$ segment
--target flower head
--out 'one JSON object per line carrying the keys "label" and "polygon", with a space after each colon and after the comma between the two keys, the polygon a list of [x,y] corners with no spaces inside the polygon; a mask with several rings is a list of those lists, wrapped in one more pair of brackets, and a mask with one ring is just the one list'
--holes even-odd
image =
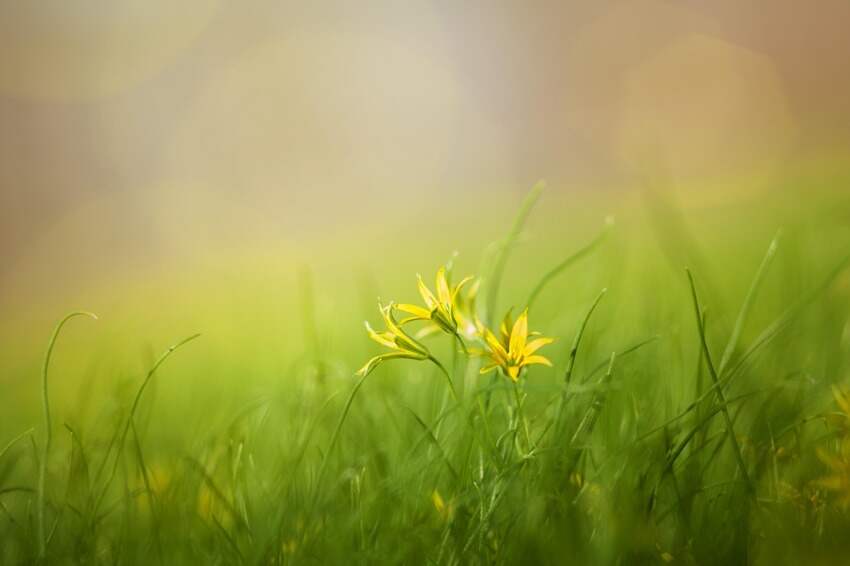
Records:
{"label": "flower head", "polygon": [[554,339],[541,336],[537,333],[529,333],[528,326],[528,313],[527,308],[516,320],[512,322],[510,310],[505,317],[500,327],[500,334],[498,338],[488,329],[478,322],[479,330],[484,338],[486,349],[486,354],[493,362],[481,369],[481,373],[486,373],[500,367],[504,374],[514,381],[518,380],[521,369],[526,366],[536,364],[551,366],[551,362],[546,357],[534,354],[537,350],[546,345],[552,343]]}
{"label": "flower head", "polygon": [[829,474],[816,480],[815,485],[836,493],[840,506],[846,510],[850,505],[850,395],[833,385],[832,392],[839,412],[833,413],[831,421],[837,428],[837,434],[840,441],[839,451],[834,453],[818,448],[817,455],[829,470]]}
{"label": "flower head", "polygon": [[468,339],[476,338],[479,334],[476,310],[476,302],[481,280],[476,278],[464,291],[455,294],[454,310],[453,310],[460,334]]}
{"label": "flower head", "polygon": [[392,350],[376,356],[371,359],[357,372],[361,375],[365,375],[369,373],[382,362],[391,359],[405,359],[424,360],[432,357],[427,347],[406,333],[395,319],[392,311],[397,307],[392,303],[383,306],[379,301],[379,309],[386,325],[386,331],[376,332],[367,321],[365,324],[369,337],[380,344]]}
{"label": "flower head", "polygon": [[435,292],[431,291],[418,274],[418,290],[426,306],[407,304],[397,304],[396,309],[411,315],[399,322],[403,325],[410,322],[422,320],[432,322],[433,326],[426,328],[425,333],[440,330],[448,334],[458,336],[458,330],[457,304],[459,291],[473,278],[467,276],[452,288],[449,283],[445,266],[441,267],[436,274]]}

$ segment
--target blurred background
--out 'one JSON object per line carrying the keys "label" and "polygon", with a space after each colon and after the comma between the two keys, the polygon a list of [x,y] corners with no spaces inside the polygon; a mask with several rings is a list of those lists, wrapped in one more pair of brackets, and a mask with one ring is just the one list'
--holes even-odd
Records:
{"label": "blurred background", "polygon": [[[370,302],[375,269],[392,270],[400,244],[407,250],[398,278],[429,271],[459,248],[468,258],[505,232],[519,198],[538,178],[548,179],[549,212],[553,224],[594,231],[608,213],[627,221],[649,186],[662,186],[683,209],[725,216],[727,207],[788,204],[824,187],[845,194],[850,122],[850,4],[845,0],[824,0],[804,6],[795,0],[723,1],[357,2],[93,1],[0,3],[0,308],[4,313],[4,348],[18,350],[29,327],[41,338],[61,312],[84,307],[121,323],[129,336],[154,319],[173,330],[168,336],[209,328],[211,318],[238,329],[272,318],[270,344],[284,343],[298,299],[298,272],[304,267],[330,296],[334,285],[359,283]],[[539,246],[555,259],[580,240]]]}

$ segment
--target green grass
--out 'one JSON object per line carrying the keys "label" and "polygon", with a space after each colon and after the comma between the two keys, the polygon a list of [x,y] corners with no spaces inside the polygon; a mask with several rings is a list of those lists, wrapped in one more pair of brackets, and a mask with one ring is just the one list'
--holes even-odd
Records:
{"label": "green grass", "polygon": [[[397,563],[472,564],[840,563],[850,550],[850,515],[841,498],[850,493],[850,419],[835,402],[831,386],[850,386],[850,202],[841,190],[773,192],[748,202],[680,210],[659,196],[647,195],[645,208],[605,198],[578,204],[536,187],[512,217],[507,206],[482,212],[472,225],[453,216],[388,234],[383,245],[361,250],[335,249],[313,262],[287,263],[276,270],[238,269],[243,278],[228,288],[221,278],[203,288],[174,286],[164,273],[160,302],[106,312],[97,303],[98,322],[61,324],[49,342],[49,326],[9,323],[3,330],[3,417],[0,428],[0,564],[274,564]],[[496,321],[508,306],[530,306],[530,328],[559,339],[542,350],[555,367],[531,366],[517,384],[500,375],[478,376],[479,360],[462,355],[452,337],[440,333],[425,341],[448,375],[430,361],[390,360],[362,379],[354,372],[381,348],[366,338],[361,321],[379,322],[373,297],[415,301],[415,272],[431,273],[452,254],[455,274],[482,274],[482,317]],[[134,316],[168,321],[146,327],[152,348],[121,326]],[[46,356],[30,349],[35,340],[48,345]],[[221,299],[224,289],[239,289],[239,298]],[[609,212],[617,213],[614,226],[603,222]]]}

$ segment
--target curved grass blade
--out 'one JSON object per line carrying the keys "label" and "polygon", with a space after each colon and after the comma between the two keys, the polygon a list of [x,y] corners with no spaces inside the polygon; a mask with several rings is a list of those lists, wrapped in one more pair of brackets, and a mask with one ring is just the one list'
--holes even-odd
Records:
{"label": "curved grass blade", "polygon": [[347,400],[333,433],[327,449],[323,455],[313,494],[313,505],[314,507],[318,499],[320,489],[326,470],[328,460],[338,440],[339,434],[349,412],[354,399],[369,374],[366,373],[356,382]]}
{"label": "curved grass blade", "polygon": [[540,280],[530,294],[526,304],[530,310],[539,295],[548,284],[567,268],[590,253],[606,239],[613,222],[609,218],[598,235],[590,242],[563,260],[557,265],[542,276]]}
{"label": "curved grass blade", "polygon": [[596,298],[585,316],[575,337],[569,353],[569,359],[564,379],[566,384],[569,384],[573,373],[578,350],[580,344],[590,318],[600,302],[607,292],[607,288],[603,288],[599,295]]}
{"label": "curved grass blade", "polygon": [[35,429],[31,428],[21,433],[8,442],[4,448],[0,452],[0,461],[4,457],[7,452],[18,442],[28,435],[32,434]]}
{"label": "curved grass blade", "polygon": [[50,339],[43,363],[42,372],[42,396],[45,430],[45,441],[39,467],[37,522],[38,544],[38,555],[39,561],[43,561],[46,555],[47,541],[47,535],[45,531],[45,511],[46,503],[45,498],[47,463],[52,439],[52,422],[50,410],[48,391],[48,372],[54,348],[59,335],[64,325],[72,319],[81,316],[89,317],[97,321],[97,315],[84,311],[77,311],[68,314],[57,324]]}
{"label": "curved grass blade", "polygon": [[427,437],[436,448],[445,464],[455,481],[459,480],[459,475],[452,465],[438,440],[429,426],[410,407],[404,405],[405,409],[410,413],[426,433]]}
{"label": "curved grass blade", "polygon": [[103,498],[106,494],[116,474],[126,440],[134,419],[135,414],[143,394],[153,376],[162,364],[178,349],[201,336],[200,334],[194,334],[169,347],[154,364],[147,373],[135,396],[128,416],[125,425],[121,431],[116,450],[113,468],[99,496],[96,500],[94,506],[94,513],[95,515]]}

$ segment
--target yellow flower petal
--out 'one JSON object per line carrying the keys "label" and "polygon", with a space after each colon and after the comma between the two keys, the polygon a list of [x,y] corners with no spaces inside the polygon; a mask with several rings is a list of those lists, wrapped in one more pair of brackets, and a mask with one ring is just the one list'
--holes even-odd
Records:
{"label": "yellow flower petal", "polygon": [[534,355],[536,356],[531,356],[527,357],[522,361],[521,365],[523,366],[535,364],[540,364],[545,365],[549,367],[553,367],[551,361],[544,357],[539,355]]}
{"label": "yellow flower petal", "polygon": [[424,358],[428,357],[430,354],[426,347],[405,333],[396,322],[393,314],[394,304],[391,303],[381,308],[382,314],[389,332],[393,335],[395,343],[398,349],[407,350]]}
{"label": "yellow flower petal", "polygon": [[419,320],[430,320],[430,311],[420,306],[409,304],[397,304],[396,308],[413,316],[406,319],[401,322],[402,325],[406,321]]}
{"label": "yellow flower petal", "polygon": [[484,338],[491,351],[491,353],[494,359],[501,364],[507,364],[508,360],[508,353],[502,345],[489,329],[484,328]]}
{"label": "yellow flower petal", "polygon": [[555,339],[549,338],[539,338],[528,342],[524,350],[524,355],[529,356],[535,352],[540,348],[546,345],[553,343]]}
{"label": "yellow flower petal", "polygon": [[424,283],[421,277],[421,275],[417,274],[418,285],[418,289],[425,303],[429,309],[433,309],[437,304],[437,300],[431,292]]}
{"label": "yellow flower petal", "polygon": [[437,296],[441,305],[450,306],[452,301],[452,297],[448,283],[445,267],[441,267],[438,271],[436,277],[436,288]]}
{"label": "yellow flower petal", "polygon": [[821,478],[814,480],[814,484],[829,490],[836,491],[840,490],[848,484],[847,480],[843,476],[839,476],[830,476]]}
{"label": "yellow flower petal", "polygon": [[829,468],[834,471],[841,471],[846,465],[841,460],[825,450],[820,447],[816,448],[816,453],[819,459]]}
{"label": "yellow flower petal", "polygon": [[526,345],[528,334],[528,312],[526,308],[518,318],[511,331],[509,345],[509,353],[514,360],[517,360],[522,354]]}
{"label": "yellow flower petal", "polygon": [[367,375],[383,362],[392,359],[423,359],[409,352],[391,352],[379,355],[372,358],[357,372],[357,374],[363,376]]}
{"label": "yellow flower petal", "polygon": [[510,332],[512,329],[514,324],[512,318],[512,308],[508,310],[508,311],[503,319],[499,329],[500,331],[500,336],[505,349],[509,349]]}
{"label": "yellow flower petal", "polygon": [[393,335],[388,332],[376,332],[371,326],[368,321],[365,321],[365,325],[370,338],[382,345],[393,349],[397,349],[397,346],[393,339]]}
{"label": "yellow flower petal", "polygon": [[460,281],[454,288],[451,295],[451,302],[454,304],[460,291],[466,284],[470,282],[474,278],[471,276],[467,276]]}
{"label": "yellow flower petal", "polygon": [[850,416],[850,399],[837,387],[833,385],[832,389],[835,400],[838,405],[845,414],[846,415]]}

